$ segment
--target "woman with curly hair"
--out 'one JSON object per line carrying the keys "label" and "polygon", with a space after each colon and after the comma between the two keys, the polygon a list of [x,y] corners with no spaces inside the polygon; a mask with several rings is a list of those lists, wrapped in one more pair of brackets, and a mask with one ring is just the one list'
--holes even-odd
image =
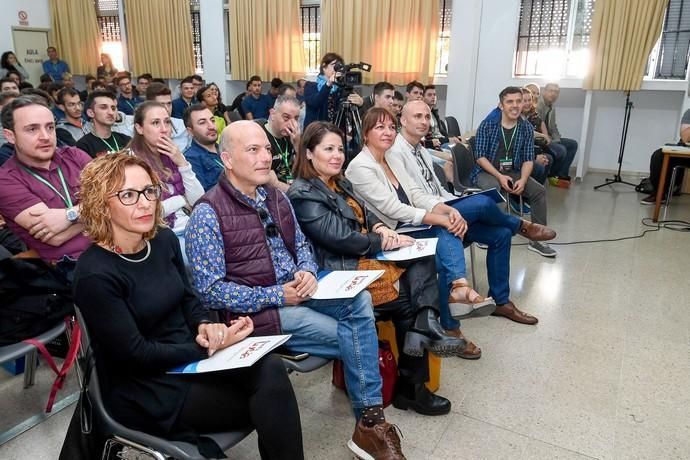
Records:
{"label": "woman with curly hair", "polygon": [[162,183],[154,169],[142,159],[125,153],[117,153],[96,159],[85,167],[81,175],[81,220],[88,235],[95,243],[79,258],[74,281],[74,296],[90,334],[105,405],[114,418],[128,427],[170,439],[197,443],[202,455],[211,458],[224,458],[217,444],[199,433],[221,432],[253,426],[257,429],[261,458],[302,459],[303,453],[299,412],[292,387],[280,359],[270,354],[250,367],[198,375],[174,375],[165,373],[172,368],[202,359],[245,338],[254,330],[250,318],[242,317],[228,325],[213,323],[193,293],[186,275],[179,244],[173,232],[163,226]]}

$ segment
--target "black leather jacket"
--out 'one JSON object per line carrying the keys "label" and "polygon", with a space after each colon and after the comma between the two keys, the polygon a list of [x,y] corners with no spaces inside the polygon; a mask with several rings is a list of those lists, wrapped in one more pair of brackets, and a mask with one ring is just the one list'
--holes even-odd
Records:
{"label": "black leather jacket", "polygon": [[308,180],[299,178],[290,186],[287,194],[291,201],[298,221],[302,230],[314,245],[317,261],[320,268],[332,270],[356,270],[360,256],[377,254],[382,249],[380,236],[370,229],[381,221],[365,208],[364,204],[354,197],[351,184],[345,177],[337,183],[345,194],[357,200],[365,211],[365,224],[370,233],[360,234],[361,227],[352,209],[346,201],[346,196],[333,192],[318,178]]}

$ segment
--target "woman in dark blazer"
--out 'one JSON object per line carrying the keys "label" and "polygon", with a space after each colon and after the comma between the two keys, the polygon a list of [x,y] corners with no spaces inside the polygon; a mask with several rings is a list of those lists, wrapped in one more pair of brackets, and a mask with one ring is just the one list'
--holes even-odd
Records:
{"label": "woman in dark blazer", "polygon": [[[354,196],[350,183],[341,174],[344,158],[342,132],[332,124],[324,122],[314,122],[306,128],[302,138],[293,173],[296,178],[288,192],[301,228],[314,245],[319,268],[330,270],[357,270],[360,259],[373,256],[382,250],[388,250],[412,244],[414,240],[387,227]],[[455,354],[467,345],[463,340],[445,335],[437,320],[438,291],[435,276],[436,271],[434,257],[428,257],[398,264],[406,269],[399,280],[399,296],[395,300],[375,307],[390,314],[395,325],[397,346],[401,352],[398,364],[400,376],[393,405],[402,409],[411,408],[424,415],[439,415],[447,413],[452,405],[449,400],[429,392],[423,383],[429,378],[425,348],[446,356]]]}

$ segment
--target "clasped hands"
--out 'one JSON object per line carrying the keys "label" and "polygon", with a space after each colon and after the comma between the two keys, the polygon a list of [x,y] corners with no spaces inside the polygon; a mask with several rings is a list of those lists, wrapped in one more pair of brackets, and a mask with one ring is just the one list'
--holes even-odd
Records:
{"label": "clasped hands", "polygon": [[254,328],[252,320],[248,317],[241,317],[230,321],[230,326],[220,323],[203,323],[198,326],[198,334],[195,341],[202,347],[207,349],[209,357],[213,355],[216,351],[221,350],[242,340],[248,336],[253,332]]}
{"label": "clasped hands", "polygon": [[406,247],[413,245],[415,242],[414,238],[404,235],[400,235],[395,231],[383,225],[380,225],[373,231],[381,236],[382,244],[382,249],[385,251]]}
{"label": "clasped hands", "polygon": [[286,305],[297,305],[310,299],[316,292],[318,287],[318,283],[315,276],[311,272],[303,271],[296,271],[293,280],[282,285],[284,297],[284,301]]}

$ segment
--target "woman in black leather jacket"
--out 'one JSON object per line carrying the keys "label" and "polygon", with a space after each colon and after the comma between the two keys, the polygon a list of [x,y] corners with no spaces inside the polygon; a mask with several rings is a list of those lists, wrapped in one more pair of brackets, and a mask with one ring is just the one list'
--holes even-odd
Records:
{"label": "woman in black leather jacket", "polygon": [[[410,244],[413,240],[388,228],[355,197],[350,182],[340,173],[345,159],[343,148],[343,134],[334,124],[323,122],[314,122],[305,129],[296,159],[293,174],[296,179],[288,192],[301,228],[314,245],[319,268],[331,270],[357,270],[360,258],[372,257],[382,250],[393,249]],[[433,256],[397,264],[406,269],[399,281],[399,297],[375,308],[390,315],[395,325],[397,346],[401,352],[398,362],[400,376],[393,405],[401,409],[411,408],[424,415],[439,415],[447,413],[452,405],[449,400],[429,392],[423,383],[428,380],[427,349],[446,356],[453,355],[466,346],[466,341],[445,335],[437,320],[438,295],[435,262]],[[419,349],[421,357],[408,354],[416,354]]]}

